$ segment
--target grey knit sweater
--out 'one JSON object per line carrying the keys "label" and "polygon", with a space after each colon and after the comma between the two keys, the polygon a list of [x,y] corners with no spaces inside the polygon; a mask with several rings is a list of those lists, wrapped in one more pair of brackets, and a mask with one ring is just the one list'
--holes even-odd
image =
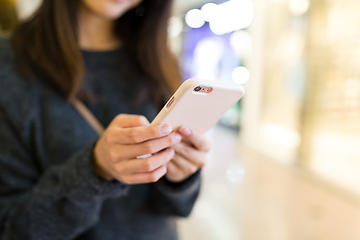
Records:
{"label": "grey knit sweater", "polygon": [[[72,239],[131,240],[168,240],[177,239],[174,218],[178,216],[188,216],[199,193],[200,177],[198,172],[182,183],[174,184],[163,178],[154,184],[127,185],[117,181],[106,181],[95,174],[91,159],[92,151],[98,137],[77,111],[58,93],[49,85],[42,81],[26,81],[19,72],[14,52],[8,38],[0,38],[0,239],[68,240]],[[88,70],[86,88],[95,95],[100,96],[99,100],[87,106],[106,127],[118,113],[143,114],[151,121],[158,111],[149,100],[140,104],[136,103],[134,87],[142,76],[135,62],[124,48],[113,51],[105,52],[83,52],[85,63]]]}

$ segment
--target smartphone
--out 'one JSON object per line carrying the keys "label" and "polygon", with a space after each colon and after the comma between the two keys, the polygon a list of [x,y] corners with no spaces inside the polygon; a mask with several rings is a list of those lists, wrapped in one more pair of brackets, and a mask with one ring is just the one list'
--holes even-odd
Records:
{"label": "smartphone", "polygon": [[206,132],[219,121],[224,114],[237,102],[243,97],[245,91],[243,86],[235,83],[229,83],[211,80],[192,78],[182,83],[182,84],[168,101],[152,122],[151,125],[160,124],[170,124],[175,130],[183,125],[192,129],[202,134]]}

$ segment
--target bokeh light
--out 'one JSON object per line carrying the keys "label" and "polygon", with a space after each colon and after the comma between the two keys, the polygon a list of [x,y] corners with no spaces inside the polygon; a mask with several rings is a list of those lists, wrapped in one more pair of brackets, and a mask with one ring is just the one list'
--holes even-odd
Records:
{"label": "bokeh light", "polygon": [[239,84],[244,84],[248,81],[250,77],[250,73],[248,69],[244,67],[240,66],[233,70],[232,77],[233,81]]}
{"label": "bokeh light", "polygon": [[251,54],[252,46],[252,40],[251,36],[248,31],[244,30],[239,30],[231,34],[230,39],[230,44],[233,49],[240,58],[249,56]]}
{"label": "bokeh light", "polygon": [[228,167],[227,172],[226,172],[228,180],[232,182],[237,183],[243,180],[245,172],[243,168],[240,164],[234,164]]}
{"label": "bokeh light", "polygon": [[202,27],[205,23],[205,21],[202,17],[202,12],[198,9],[193,9],[189,11],[188,11],[185,16],[185,21],[188,26],[192,28],[198,28]]}
{"label": "bokeh light", "polygon": [[291,0],[289,6],[290,11],[293,15],[297,16],[302,15],[307,12],[307,11],[309,7],[309,0]]}
{"label": "bokeh light", "polygon": [[214,34],[221,35],[232,32],[238,30],[247,28],[251,23],[253,19],[253,2],[250,0],[232,0],[234,1],[229,1],[219,5],[215,14],[211,19],[210,24],[210,28]]}
{"label": "bokeh light", "polygon": [[169,36],[170,38],[174,38],[178,36],[182,32],[183,28],[183,24],[182,20],[178,17],[176,16],[174,16],[170,18],[169,23],[169,27],[168,32],[169,30]]}
{"label": "bokeh light", "polygon": [[218,5],[214,3],[206,3],[208,4],[204,4],[201,9],[202,17],[205,21],[210,22],[214,17],[218,11]]}

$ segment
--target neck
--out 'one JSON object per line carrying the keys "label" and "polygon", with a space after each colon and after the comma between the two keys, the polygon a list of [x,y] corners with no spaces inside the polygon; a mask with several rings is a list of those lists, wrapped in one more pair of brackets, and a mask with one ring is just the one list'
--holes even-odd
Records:
{"label": "neck", "polygon": [[81,6],[79,16],[79,27],[78,31],[79,41],[79,45],[81,49],[90,50],[101,51],[112,50],[121,47],[121,41],[116,35],[114,31],[114,20],[106,19],[102,17],[97,15],[90,10],[85,7],[87,6]]}

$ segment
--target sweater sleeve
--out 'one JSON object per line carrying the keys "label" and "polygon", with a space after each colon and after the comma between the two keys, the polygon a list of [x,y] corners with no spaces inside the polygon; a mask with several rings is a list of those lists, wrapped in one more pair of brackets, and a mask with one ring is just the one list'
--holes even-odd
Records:
{"label": "sweater sleeve", "polygon": [[129,186],[118,182],[109,182],[102,179],[95,174],[92,163],[92,149],[97,139],[92,140],[88,145],[72,157],[66,160],[61,165],[52,166],[41,173],[36,163],[36,159],[29,148],[23,141],[4,113],[0,110],[0,239],[34,239],[38,240],[47,239],[55,240],[60,239],[65,240],[74,238],[94,225],[98,219],[103,200],[110,197],[117,197],[127,193]]}
{"label": "sweater sleeve", "polygon": [[179,183],[173,183],[169,181],[164,177],[157,182],[152,184],[152,188],[151,201],[153,208],[159,213],[167,215],[173,215],[183,217],[187,217],[190,213],[198,196],[200,191],[201,179],[201,170],[200,170],[194,174],[184,181]]}

